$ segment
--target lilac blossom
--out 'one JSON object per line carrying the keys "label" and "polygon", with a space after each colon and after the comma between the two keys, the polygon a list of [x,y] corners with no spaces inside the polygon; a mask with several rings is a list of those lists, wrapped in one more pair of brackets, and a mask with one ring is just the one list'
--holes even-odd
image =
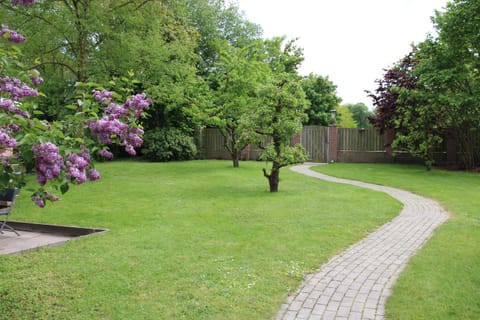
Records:
{"label": "lilac blossom", "polygon": [[58,177],[61,171],[65,167],[62,156],[59,154],[59,150],[57,146],[50,142],[47,142],[42,144],[33,146],[32,149],[35,159],[35,167],[37,175],[37,179],[40,185],[45,185],[48,180],[52,180]]}
{"label": "lilac blossom", "polygon": [[16,78],[12,77],[4,76],[6,77],[0,77],[0,92],[4,92],[9,93],[12,100],[17,101],[25,97],[31,96],[32,97],[36,97],[39,95],[37,90],[31,88],[20,80]]}
{"label": "lilac blossom", "polygon": [[35,3],[36,0],[13,0],[11,1],[12,5],[16,6],[20,5],[24,6],[28,6],[34,3]]}
{"label": "lilac blossom", "polygon": [[21,43],[25,41],[26,40],[24,36],[20,34],[15,31],[8,28],[8,26],[4,25],[2,25],[2,29],[0,31],[0,36],[2,36],[5,34],[9,34],[8,41],[16,43]]}
{"label": "lilac blossom", "polygon": [[93,90],[92,93],[95,100],[101,103],[104,103],[111,102],[113,98],[113,92],[112,92],[105,90]]}
{"label": "lilac blossom", "polygon": [[32,74],[29,74],[29,76],[31,80],[33,85],[37,86],[43,83],[44,79],[40,76],[40,74],[38,70],[34,69]]}
{"label": "lilac blossom", "polygon": [[105,113],[110,115],[111,118],[116,119],[123,119],[128,120],[128,113],[129,111],[124,106],[118,105],[114,103],[110,103],[105,110]]}
{"label": "lilac blossom", "polygon": [[14,101],[10,99],[0,99],[0,109],[4,110],[6,112],[10,112],[14,114],[20,115],[25,118],[27,118],[29,117],[29,113],[28,112],[21,109],[17,106],[16,105]]}
{"label": "lilac blossom", "polygon": [[37,196],[34,196],[31,198],[37,206],[41,208],[45,207],[45,205],[44,201],[41,197]]}
{"label": "lilac blossom", "polygon": [[66,162],[67,173],[66,176],[77,184],[81,184],[86,182],[87,178],[85,171],[85,169],[89,167],[90,163],[89,154],[87,158],[85,154],[87,153],[83,152],[79,154],[70,154]]}
{"label": "lilac blossom", "polygon": [[104,149],[103,149],[99,151],[98,154],[103,157],[107,159],[111,159],[113,158],[113,154],[110,152]]}
{"label": "lilac blossom", "polygon": [[[100,142],[111,144],[114,137],[119,138],[121,144],[129,154],[136,155],[135,147],[140,147],[144,141],[140,137],[144,132],[140,129],[135,127],[131,127],[120,120],[128,121],[132,115],[135,119],[141,116],[145,110],[151,105],[152,101],[150,98],[147,98],[145,93],[134,95],[127,99],[123,105],[119,105],[112,102],[113,93],[103,90],[102,91],[94,90],[93,93],[94,99],[102,103],[110,102],[105,109],[104,115],[101,120],[90,121],[87,126],[92,134],[98,138]],[[103,153],[107,158],[111,158],[111,153]]]}
{"label": "lilac blossom", "polygon": [[91,181],[95,181],[99,179],[100,179],[100,175],[98,171],[92,168],[93,169],[89,169],[88,174],[88,179]]}
{"label": "lilac blossom", "polygon": [[142,92],[142,94],[133,95],[129,100],[128,98],[124,104],[124,107],[129,110],[132,110],[136,118],[140,117],[144,111],[146,109],[152,104],[152,100],[150,98],[146,98],[146,94]]}
{"label": "lilac blossom", "polygon": [[102,119],[98,120],[90,121],[87,125],[92,135],[96,136],[102,142],[107,144],[111,144],[113,142],[111,138],[112,135],[119,135],[128,129],[128,125],[116,119],[111,120],[107,117],[103,117]]}
{"label": "lilac blossom", "polygon": [[17,145],[17,141],[9,135],[7,131],[3,129],[0,129],[0,148],[15,148]]}
{"label": "lilac blossom", "polygon": [[17,132],[21,130],[21,127],[17,124],[13,123],[8,125],[8,129],[12,131],[13,132]]}

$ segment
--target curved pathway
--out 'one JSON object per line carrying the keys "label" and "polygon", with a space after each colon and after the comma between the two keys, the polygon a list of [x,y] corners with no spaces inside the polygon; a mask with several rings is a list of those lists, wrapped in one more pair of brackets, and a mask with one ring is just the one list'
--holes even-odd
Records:
{"label": "curved pathway", "polygon": [[447,220],[450,216],[436,201],[410,193],[404,190],[356,181],[331,177],[309,170],[311,166],[319,164],[308,163],[291,168],[293,171],[332,182],[349,184],[386,193],[403,203],[403,209],[398,216],[340,254],[330,259],[317,273],[308,275],[301,286],[282,306],[276,318],[278,320],[301,319],[384,319],[385,303],[393,285],[411,257],[422,247],[431,236],[435,228]]}

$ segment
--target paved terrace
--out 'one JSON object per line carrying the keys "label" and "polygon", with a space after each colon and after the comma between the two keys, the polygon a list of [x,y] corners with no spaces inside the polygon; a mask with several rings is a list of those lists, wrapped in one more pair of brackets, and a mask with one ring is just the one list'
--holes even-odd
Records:
{"label": "paved terrace", "polygon": [[403,203],[403,208],[399,216],[375,231],[359,242],[353,245],[340,255],[334,257],[321,267],[318,273],[308,275],[301,286],[282,306],[276,318],[277,320],[298,319],[372,319],[377,320],[385,318],[385,303],[396,280],[411,258],[426,242],[431,236],[435,228],[443,223],[449,218],[449,214],[435,201],[403,190],[350,180],[336,178],[311,171],[310,167],[317,164],[307,163],[292,168],[293,171],[313,177],[332,182],[349,184],[386,193]]}

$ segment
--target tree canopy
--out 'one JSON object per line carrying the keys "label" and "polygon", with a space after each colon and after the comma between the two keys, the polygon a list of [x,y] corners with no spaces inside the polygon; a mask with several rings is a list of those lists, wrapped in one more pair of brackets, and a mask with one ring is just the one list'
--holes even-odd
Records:
{"label": "tree canopy", "polygon": [[296,46],[294,40],[287,41],[283,38],[274,38],[266,42],[266,47],[270,72],[267,83],[259,88],[258,93],[260,99],[258,104],[253,108],[249,109],[242,121],[243,133],[246,141],[256,144],[263,149],[260,159],[273,163],[270,170],[263,169],[264,175],[269,180],[270,192],[278,192],[280,169],[285,166],[307,160],[306,152],[301,145],[291,146],[291,138],[301,130],[302,123],[307,117],[305,111],[308,107],[309,103],[301,86],[302,79],[297,73],[297,69],[303,59],[303,51]]}
{"label": "tree canopy", "polygon": [[455,139],[463,166],[467,168],[472,168],[480,164],[480,151],[478,141],[480,126],[480,110],[479,106],[480,96],[479,84],[480,48],[480,2],[471,0],[457,0],[448,3],[444,12],[437,12],[433,20],[438,36],[428,36],[426,40],[418,44],[413,51],[392,68],[386,71],[384,78],[378,81],[379,85],[375,94],[370,94],[376,107],[375,116],[371,118],[371,122],[380,129],[391,129],[396,131],[395,147],[407,149],[410,153],[424,159],[429,168],[434,161],[434,153],[449,136]]}
{"label": "tree canopy", "polygon": [[328,126],[331,117],[330,112],[341,104],[341,98],[338,97],[336,93],[336,86],[330,81],[328,77],[323,77],[312,73],[303,79],[302,83],[302,87],[305,92],[306,96],[310,103],[310,108],[307,110],[308,120],[303,123],[309,125],[315,125]]}

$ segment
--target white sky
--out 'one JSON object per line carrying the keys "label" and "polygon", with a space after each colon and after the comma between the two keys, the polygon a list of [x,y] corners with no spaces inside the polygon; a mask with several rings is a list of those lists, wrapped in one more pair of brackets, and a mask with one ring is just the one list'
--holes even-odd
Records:
{"label": "white sky", "polygon": [[329,78],[337,87],[337,95],[341,97],[344,104],[362,102],[372,108],[371,100],[365,95],[364,90],[374,91],[376,87],[375,80],[383,77],[384,70],[410,52],[411,44],[423,41],[428,33],[435,32],[430,18],[435,14],[435,9],[440,10],[447,4],[448,0],[236,0],[240,9],[249,21],[259,24],[263,29],[265,39],[277,36],[287,36],[288,39],[299,38],[298,45],[304,49],[305,60],[300,70],[301,74],[306,75],[312,72]]}

